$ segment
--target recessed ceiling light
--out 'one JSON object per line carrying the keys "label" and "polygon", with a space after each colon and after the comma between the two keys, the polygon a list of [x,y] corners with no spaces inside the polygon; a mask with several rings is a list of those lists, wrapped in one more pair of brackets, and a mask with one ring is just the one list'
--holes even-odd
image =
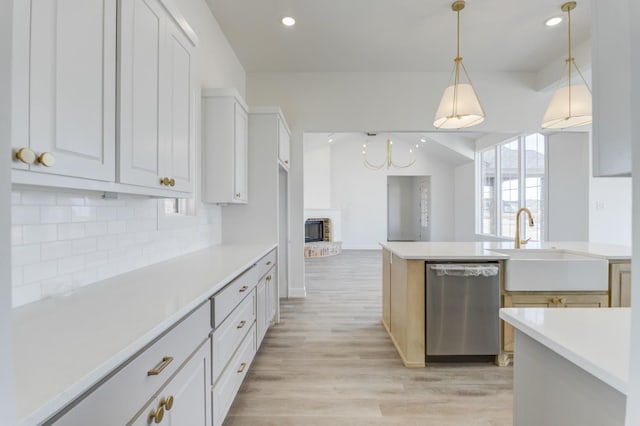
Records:
{"label": "recessed ceiling light", "polygon": [[286,16],[288,17],[283,17],[281,22],[282,22],[283,25],[288,26],[294,26],[296,22],[294,18],[292,17],[290,17]]}
{"label": "recessed ceiling light", "polygon": [[425,138],[421,138],[420,141],[420,142],[425,143],[426,143],[426,139]]}
{"label": "recessed ceiling light", "polygon": [[550,27],[555,26],[562,22],[562,17],[558,16],[554,17],[552,17],[548,19],[545,21],[545,25]]}

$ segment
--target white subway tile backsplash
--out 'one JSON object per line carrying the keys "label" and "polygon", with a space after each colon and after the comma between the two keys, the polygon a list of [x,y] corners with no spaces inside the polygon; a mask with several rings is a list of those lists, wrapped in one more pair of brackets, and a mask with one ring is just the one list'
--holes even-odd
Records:
{"label": "white subway tile backsplash", "polygon": [[200,206],[197,220],[190,218],[177,228],[165,227],[158,231],[158,200],[120,195],[115,199],[105,199],[94,193],[85,194],[78,191],[21,190],[12,192],[12,271],[13,305],[18,306],[48,297],[59,297],[79,287],[126,272],[212,245],[220,242],[220,208],[216,206]]}
{"label": "white subway tile backsplash", "polygon": [[42,260],[51,260],[58,259],[66,257],[71,256],[72,252],[72,246],[70,241],[57,241],[55,242],[45,243],[41,245],[41,254]]}
{"label": "white subway tile backsplash", "polygon": [[108,222],[90,222],[85,225],[85,231],[87,237],[104,235],[108,233]]}
{"label": "white subway tile backsplash", "polygon": [[18,225],[12,227],[11,233],[12,245],[18,245],[23,244],[22,235],[23,237],[23,232],[22,226]]}
{"label": "white subway tile backsplash", "polygon": [[85,255],[80,255],[76,256],[67,257],[63,258],[58,261],[58,274],[68,274],[80,271],[85,268]]}
{"label": "white subway tile backsplash", "polygon": [[69,240],[83,238],[85,237],[85,224],[81,223],[67,223],[63,224],[58,224],[58,240]]}
{"label": "white subway tile backsplash", "polygon": [[12,266],[30,265],[39,263],[41,260],[40,251],[40,244],[33,244],[29,245],[12,246]]}
{"label": "white subway tile backsplash", "polygon": [[95,221],[97,217],[97,207],[87,206],[71,206],[71,218],[72,222],[88,222]]}
{"label": "white subway tile backsplash", "polygon": [[84,254],[93,252],[97,250],[97,238],[83,238],[85,239],[73,240],[72,243],[72,253],[75,255],[80,254]]}
{"label": "white subway tile backsplash", "polygon": [[26,205],[36,205],[40,206],[47,205],[56,205],[56,194],[51,192],[39,191],[26,191],[22,193],[21,200],[21,204]]}
{"label": "white subway tile backsplash", "polygon": [[23,244],[28,244],[44,242],[57,241],[57,230],[56,225],[52,224],[46,225],[24,225],[22,228],[22,232]]}
{"label": "white subway tile backsplash", "polygon": [[24,284],[28,284],[47,279],[54,278],[57,274],[57,261],[45,261],[39,263],[36,265],[25,266],[23,269],[23,280]]}
{"label": "white subway tile backsplash", "polygon": [[46,207],[40,207],[41,223],[63,223],[71,221],[71,207],[65,206],[48,206]]}
{"label": "white subway tile backsplash", "polygon": [[40,218],[40,208],[37,206],[29,206],[15,205],[15,203],[12,207],[12,225],[37,224],[41,223]]}

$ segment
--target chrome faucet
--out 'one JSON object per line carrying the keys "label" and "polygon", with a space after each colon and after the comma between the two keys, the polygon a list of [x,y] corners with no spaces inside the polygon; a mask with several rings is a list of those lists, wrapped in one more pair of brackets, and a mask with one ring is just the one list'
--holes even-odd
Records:
{"label": "chrome faucet", "polygon": [[533,228],[534,224],[533,217],[531,211],[527,208],[523,207],[518,210],[516,214],[516,220],[515,243],[515,248],[517,249],[521,248],[521,245],[526,245],[531,238],[524,239],[526,240],[521,240],[520,233],[520,217],[522,212],[524,212],[528,215],[529,221],[529,226]]}

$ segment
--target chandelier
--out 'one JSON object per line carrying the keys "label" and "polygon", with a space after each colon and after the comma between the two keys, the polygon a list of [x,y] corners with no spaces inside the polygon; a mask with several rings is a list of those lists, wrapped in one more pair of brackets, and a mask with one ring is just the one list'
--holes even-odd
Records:
{"label": "chandelier", "polygon": [[[457,15],[457,54],[454,60],[454,67],[450,78],[449,85],[445,90],[436,113],[434,120],[434,127],[448,129],[458,129],[473,126],[481,123],[485,119],[485,114],[460,55],[460,11],[464,9],[465,5],[465,1],[454,1],[450,7]],[[461,71],[462,71],[464,79],[461,80]]]}
{"label": "chandelier", "polygon": [[[541,128],[556,128],[561,129],[584,125],[592,122],[592,104],[591,91],[578,67],[572,54],[571,39],[571,12],[576,6],[576,1],[571,1],[561,5],[561,10],[567,13],[568,19],[568,56],[566,60],[565,68],[567,79],[567,85],[558,88],[555,92],[550,102],[544,115]],[[580,84],[572,84],[572,72],[574,68],[583,83]]]}
{"label": "chandelier", "polygon": [[[363,160],[363,164],[368,168],[372,170],[379,170],[385,167],[387,170],[392,167],[399,168],[407,168],[411,166],[415,163],[417,159],[413,149],[409,148],[409,152],[411,155],[411,159],[408,163],[404,164],[399,164],[394,161],[392,156],[393,142],[390,138],[387,138],[386,143],[386,157],[384,161],[380,163],[373,163],[369,161],[367,157],[368,139],[363,145],[362,156]],[[376,136],[376,134],[372,133],[367,133],[367,136]],[[418,145],[415,146],[418,148]]]}

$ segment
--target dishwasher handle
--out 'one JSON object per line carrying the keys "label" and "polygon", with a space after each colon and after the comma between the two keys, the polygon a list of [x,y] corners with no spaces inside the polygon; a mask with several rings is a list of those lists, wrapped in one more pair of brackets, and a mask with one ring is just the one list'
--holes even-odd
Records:
{"label": "dishwasher handle", "polygon": [[430,264],[429,268],[436,273],[436,276],[448,276],[471,277],[479,277],[477,276],[490,277],[497,276],[499,273],[499,266],[496,264],[454,264],[450,263],[448,264]]}

